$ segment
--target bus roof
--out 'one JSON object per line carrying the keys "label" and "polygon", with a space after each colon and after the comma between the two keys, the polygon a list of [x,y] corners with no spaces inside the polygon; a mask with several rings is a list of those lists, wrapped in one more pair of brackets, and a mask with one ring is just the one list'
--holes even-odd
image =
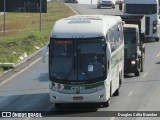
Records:
{"label": "bus roof", "polygon": [[121,19],[119,16],[115,16],[99,15],[76,15],[74,16],[73,16],[59,20],[57,21],[53,27],[51,34],[51,37],[58,38],[81,38],[98,37],[105,36],[106,33],[108,29],[109,29],[116,24],[123,21]]}

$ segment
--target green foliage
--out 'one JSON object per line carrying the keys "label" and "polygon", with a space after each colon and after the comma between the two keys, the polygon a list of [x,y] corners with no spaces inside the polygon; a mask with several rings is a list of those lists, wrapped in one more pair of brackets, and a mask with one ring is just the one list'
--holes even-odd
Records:
{"label": "green foliage", "polygon": [[[0,31],[0,63],[10,62],[13,63],[18,63],[19,61],[19,57],[23,55],[25,53],[27,53],[27,55],[31,54],[37,50],[36,46],[41,48],[44,44],[48,42],[51,30],[55,22],[59,19],[70,16],[74,14],[71,9],[64,5],[64,3],[60,2],[52,1],[54,2],[49,2],[47,6],[47,13],[42,13],[42,29],[41,33],[39,29],[40,27],[40,17],[39,13],[7,13],[6,16],[6,32],[4,36],[3,32],[1,32],[3,28],[3,15],[0,16],[0,29],[1,27]],[[0,68],[0,74],[3,70],[3,68]]]}

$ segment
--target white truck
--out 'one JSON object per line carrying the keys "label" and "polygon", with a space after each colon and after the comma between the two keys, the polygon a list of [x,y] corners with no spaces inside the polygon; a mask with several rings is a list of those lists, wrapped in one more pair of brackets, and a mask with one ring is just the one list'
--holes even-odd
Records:
{"label": "white truck", "polygon": [[[145,19],[146,23],[145,22],[146,29],[145,34],[147,39],[148,38],[151,40],[159,41],[160,35],[160,21],[158,13],[159,15],[159,0],[125,0],[123,5],[124,7],[123,11],[125,15],[145,15]],[[122,10],[122,4],[120,4],[119,9]]]}

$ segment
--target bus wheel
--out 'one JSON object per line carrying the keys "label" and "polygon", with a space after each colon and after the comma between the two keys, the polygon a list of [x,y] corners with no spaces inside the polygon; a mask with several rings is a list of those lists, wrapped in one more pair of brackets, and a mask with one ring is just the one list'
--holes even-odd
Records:
{"label": "bus wheel", "polygon": [[102,103],[103,107],[109,107],[110,103],[110,99],[106,102]]}
{"label": "bus wheel", "polygon": [[115,9],[115,5],[113,5],[112,8]]}
{"label": "bus wheel", "polygon": [[158,42],[159,42],[159,38],[155,38],[155,41]]}
{"label": "bus wheel", "polygon": [[113,96],[119,96],[119,91],[120,93],[119,88],[114,92]]}
{"label": "bus wheel", "polygon": [[141,63],[141,68],[140,72],[143,72],[144,68],[144,60],[142,56]]}
{"label": "bus wheel", "polygon": [[57,108],[62,108],[62,104],[60,103],[55,103],[55,108],[56,108],[59,109]]}
{"label": "bus wheel", "polygon": [[136,71],[138,72],[135,72],[135,76],[140,76],[140,71]]}

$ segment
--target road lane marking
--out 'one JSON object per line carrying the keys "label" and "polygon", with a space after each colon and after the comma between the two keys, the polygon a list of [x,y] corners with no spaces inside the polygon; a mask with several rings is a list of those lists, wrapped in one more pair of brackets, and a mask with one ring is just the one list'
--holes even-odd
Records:
{"label": "road lane marking", "polygon": [[132,95],[133,94],[133,90],[132,92],[131,90],[127,96],[128,97]]}
{"label": "road lane marking", "polygon": [[156,58],[160,57],[160,53],[158,53],[156,57],[158,57]]}
{"label": "road lane marking", "polygon": [[116,118],[114,117],[113,117],[109,120],[114,120]]}
{"label": "road lane marking", "polygon": [[149,73],[145,72],[142,77],[148,76],[146,75]]}
{"label": "road lane marking", "polygon": [[29,117],[28,117],[24,120],[29,120],[31,118]]}

